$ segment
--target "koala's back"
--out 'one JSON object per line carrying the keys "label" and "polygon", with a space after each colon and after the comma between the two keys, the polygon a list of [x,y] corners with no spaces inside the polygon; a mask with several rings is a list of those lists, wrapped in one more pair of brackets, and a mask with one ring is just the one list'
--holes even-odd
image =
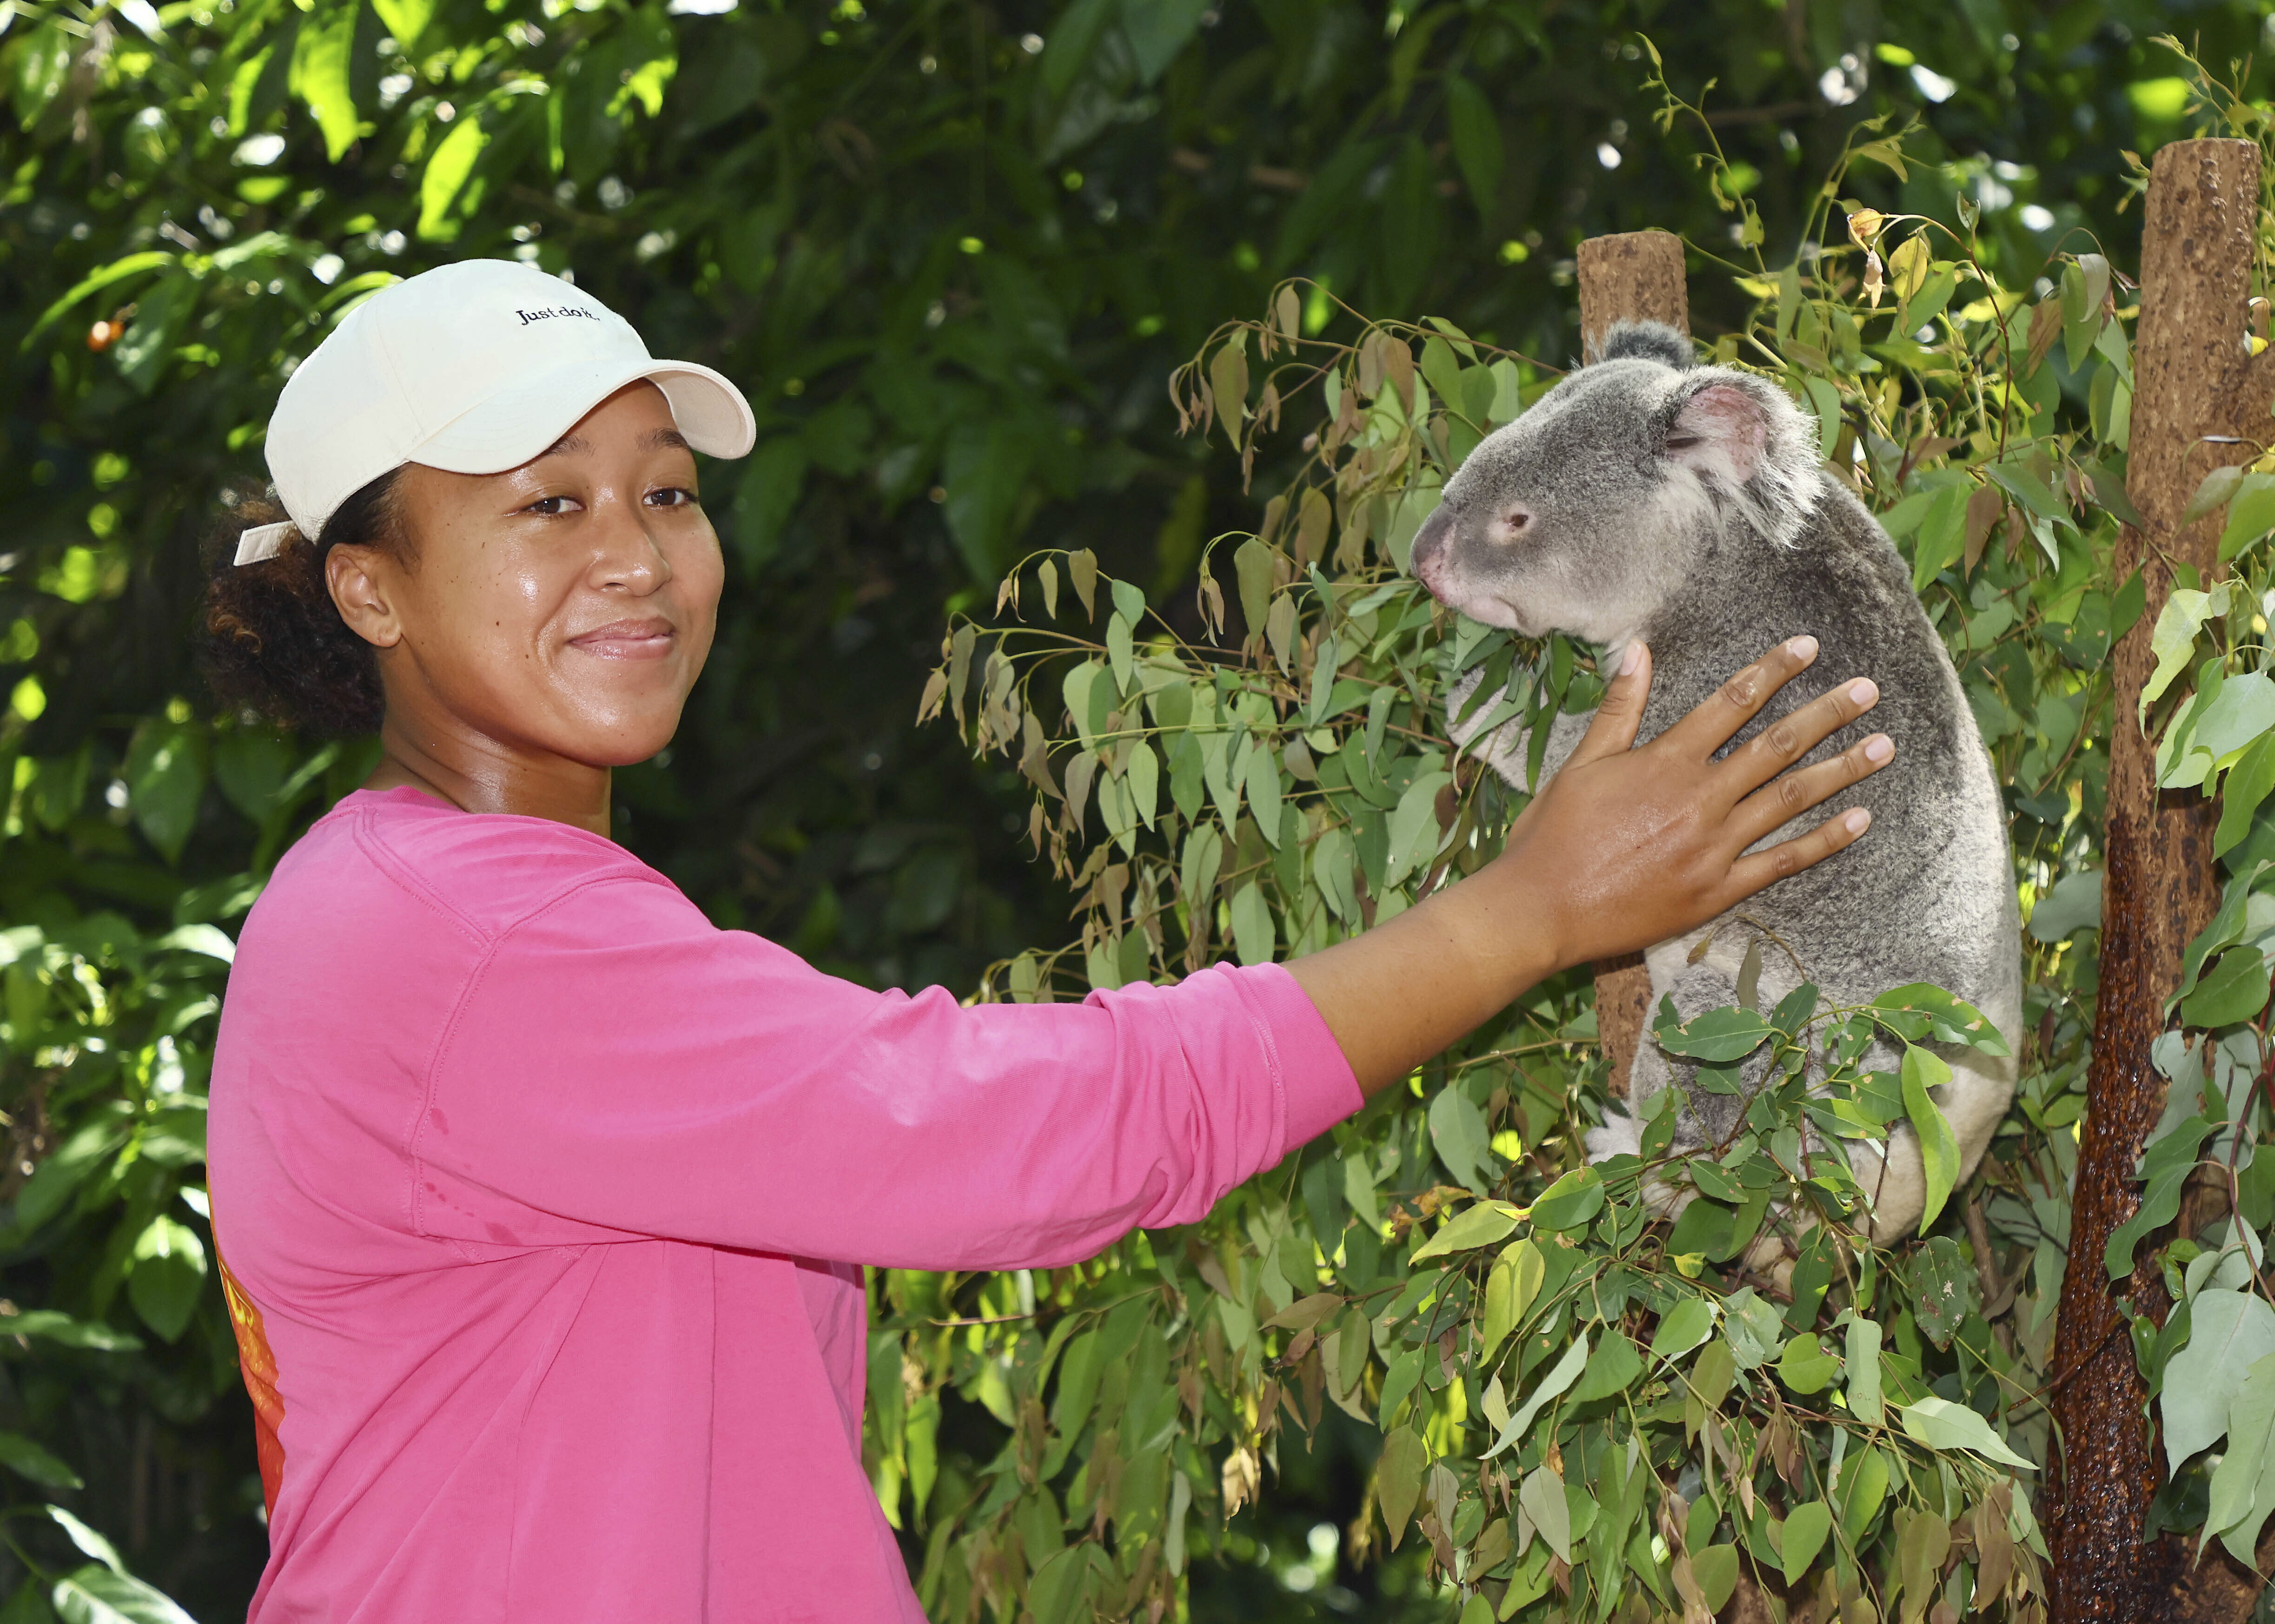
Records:
{"label": "koala's back", "polygon": [[[1783,638],[1807,631],[1822,647],[1813,668],[1773,698],[1734,746],[1836,684],[1867,676],[1880,686],[1878,706],[1803,758],[1821,760],[1877,730],[1889,734],[1898,752],[1889,767],[1795,821],[1773,838],[1787,838],[1853,804],[1868,808],[1875,819],[1868,836],[1834,857],[1780,883],[1735,910],[1774,932],[1829,997],[1848,1003],[1911,980],[1932,981],[1984,1008],[2013,1038],[2020,996],[2020,926],[2001,801],[1993,771],[1957,676],[1890,540],[1852,495],[1828,478],[1808,522],[1790,548],[1744,535],[1710,546],[1682,594],[1643,630],[1654,656],[1654,683],[1641,732],[1652,736],[1712,696],[1727,676]],[[1765,950],[1764,988],[1794,978],[1773,946]],[[1669,951],[1653,952],[1655,978]]]}

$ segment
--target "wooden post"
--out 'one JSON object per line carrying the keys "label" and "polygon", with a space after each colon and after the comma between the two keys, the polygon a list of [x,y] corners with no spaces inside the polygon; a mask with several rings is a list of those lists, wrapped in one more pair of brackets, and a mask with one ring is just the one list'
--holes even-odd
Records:
{"label": "wooden post", "polygon": [[[1583,357],[1591,359],[1606,328],[1621,320],[1653,320],[1689,333],[1684,252],[1681,239],[1667,231],[1650,230],[1590,238],[1579,245],[1577,264]],[[1650,977],[1639,953],[1596,963],[1596,1008],[1600,1042],[1611,1064],[1610,1089],[1624,1097],[1630,1069],[1646,1028],[1650,1000]]]}
{"label": "wooden post", "polygon": [[2204,435],[2263,435],[2269,412],[2267,369],[2249,362],[2244,344],[2260,189],[2256,146],[2231,139],[2172,142],[2155,154],[2144,216],[2128,493],[2147,527],[2123,533],[2112,585],[2142,570],[2147,607],[2115,650],[2113,721],[2107,798],[2104,923],[2087,1110],[2082,1122],[2071,1233],[2052,1363],[2061,1448],[2046,1488],[2053,1624],[2156,1617],[2171,1560],[2140,1537],[2158,1476],[2155,1427],[2143,1413],[2145,1394],[2117,1296],[2161,1321],[2167,1306],[2161,1284],[2146,1267],[2112,1289],[2104,1261],[2108,1235],[2138,1209],[2135,1162],[2163,1108],[2165,1086],[2149,1061],[2187,942],[2206,925],[2217,904],[2211,807],[2195,790],[2160,796],[2153,782],[2153,752],[2137,723],[2139,693],[2153,666],[2149,635],[2171,591],[2175,562],[2213,574],[2218,525],[2211,517],[2182,527],[2180,516],[2208,470],[2252,456],[2251,447],[2206,444]]}

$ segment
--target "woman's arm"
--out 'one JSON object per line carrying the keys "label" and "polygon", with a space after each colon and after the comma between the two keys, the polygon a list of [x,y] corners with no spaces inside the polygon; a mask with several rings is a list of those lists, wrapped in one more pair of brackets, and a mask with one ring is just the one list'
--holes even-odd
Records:
{"label": "woman's arm", "polygon": [[1749,858],[1742,849],[1874,766],[1863,750],[1751,791],[1870,703],[1870,696],[1821,699],[1719,764],[1711,755],[1813,651],[1784,649],[1739,676],[1718,700],[1641,750],[1629,750],[1648,680],[1647,661],[1614,681],[1595,729],[1513,831],[1509,855],[1376,931],[1287,967],[1207,971],[1174,987],[1132,986],[1070,1004],[960,1006],[945,989],[880,993],[823,975],[760,937],[718,930],[660,877],[624,870],[567,889],[510,925],[472,973],[437,1053],[411,1144],[413,1227],[469,1248],[564,1245],[641,1235],[934,1270],[1055,1265],[1087,1257],[1130,1230],[1196,1220],[1226,1191],[1360,1105],[1357,1081],[1378,1088],[1476,1024],[1555,967],[1671,936],[1854,836],[1838,826]]}
{"label": "woman's arm", "polygon": [[1870,821],[1861,808],[1757,854],[1740,855],[1787,822],[1886,764],[1893,747],[1878,734],[1830,760],[1780,778],[1780,771],[1877,701],[1877,688],[1861,678],[1811,701],[1719,762],[1712,755],[1817,654],[1815,639],[1797,637],[1735,675],[1712,699],[1640,749],[1632,748],[1651,676],[1648,651],[1633,643],[1584,740],[1514,825],[1501,857],[1379,928],[1290,963],[1289,970],[1318,1008],[1369,1095],[1401,1078],[1557,970],[1667,940],[1704,922],[1777,879],[1810,865],[1854,842]]}

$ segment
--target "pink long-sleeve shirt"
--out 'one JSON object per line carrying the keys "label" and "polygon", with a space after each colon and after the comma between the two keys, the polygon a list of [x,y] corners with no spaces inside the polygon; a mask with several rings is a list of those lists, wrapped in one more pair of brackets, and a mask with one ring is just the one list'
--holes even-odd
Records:
{"label": "pink long-sleeve shirt", "polygon": [[1130,1229],[1196,1220],[1225,1191],[1360,1105],[1353,1076],[1313,1007],[1283,969],[1209,970],[1171,989],[1133,987],[1074,1005],[960,1007],[945,991],[877,993],[819,973],[760,937],[715,929],[670,882],[603,838],[543,819],[465,813],[404,788],[350,795],[287,854],[243,930],[216,1048],[208,1147],[214,1220],[270,1499],[271,1558],[252,1609],[253,1621],[918,1621],[923,1617],[860,1462],[867,1318],[860,1264],[934,1269],[1055,1265],[1087,1258]]}

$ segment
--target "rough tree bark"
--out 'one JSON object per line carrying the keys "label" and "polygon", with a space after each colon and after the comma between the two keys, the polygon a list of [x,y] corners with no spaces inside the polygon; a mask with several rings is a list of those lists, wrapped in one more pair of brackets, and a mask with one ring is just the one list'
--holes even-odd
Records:
{"label": "rough tree bark", "polygon": [[[1583,354],[1591,360],[1606,329],[1621,320],[1651,320],[1689,331],[1684,250],[1681,239],[1667,231],[1651,230],[1594,238],[1581,243],[1576,259]],[[1623,1097],[1632,1062],[1645,1030],[1649,1005],[1650,978],[1639,953],[1595,964],[1599,1039],[1611,1064],[1611,1091]]]}
{"label": "rough tree bark", "polygon": [[2092,1056],[2053,1362],[2061,1447],[2046,1487],[2053,1624],[2155,1617],[2172,1577],[2172,1557],[2140,1537],[2158,1475],[2155,1435],[2117,1296],[2162,1318],[2163,1287],[2146,1268],[2112,1289],[2103,1261],[2108,1235],[2138,1208],[2133,1169],[2163,1107],[2164,1085],[2149,1061],[2185,946],[2217,906],[2210,806],[2195,792],[2159,796],[2153,782],[2153,751],[2136,722],[2139,692],[2153,667],[2149,636],[2181,562],[2211,574],[2218,526],[2209,518],[2183,528],[2179,518],[2206,471],[2250,454],[2249,448],[2207,444],[2204,436],[2264,433],[2268,406],[2265,370],[2250,363],[2244,344],[2260,187],[2257,147],[2242,140],[2176,141],[2156,153],[2145,211],[2128,491],[2146,527],[2123,533],[2115,578],[2142,570],[2147,608],[2118,646],[2107,804],[2104,924]]}

